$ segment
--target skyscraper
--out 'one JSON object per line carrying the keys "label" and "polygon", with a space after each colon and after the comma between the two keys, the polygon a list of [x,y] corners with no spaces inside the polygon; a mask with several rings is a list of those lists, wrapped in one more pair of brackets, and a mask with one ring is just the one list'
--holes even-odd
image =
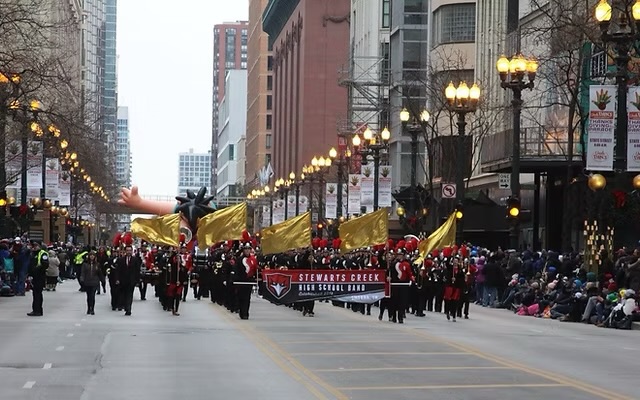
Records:
{"label": "skyscraper", "polygon": [[[190,189],[197,193],[198,190],[203,186],[207,186],[211,179],[210,175],[211,171],[210,167],[212,158],[210,152],[206,153],[194,153],[193,149],[189,149],[189,152],[179,154],[178,184],[177,193],[179,195],[184,195],[187,189]],[[212,193],[210,190],[208,193]]]}
{"label": "skyscraper", "polygon": [[102,111],[102,97],[104,93],[104,75],[105,57],[106,53],[105,48],[105,27],[106,9],[105,0],[84,0],[83,5],[84,18],[83,31],[83,42],[84,52],[82,62],[82,82],[83,88],[82,92],[85,122],[90,126],[97,135],[97,139],[106,139],[103,137],[104,127],[103,120],[100,115]]}
{"label": "skyscraper", "polygon": [[217,158],[218,150],[219,115],[218,114],[219,105],[225,94],[225,78],[227,70],[238,69],[247,69],[247,57],[248,25],[248,21],[239,21],[234,23],[225,23],[214,26],[214,58],[213,81],[213,94],[212,143],[211,156],[210,177],[211,193],[216,193],[217,189],[217,176],[218,162]]}
{"label": "skyscraper", "polygon": [[128,187],[131,185],[131,158],[130,143],[128,107],[118,107],[117,112],[117,128],[116,151],[115,163],[116,181],[119,186]]}
{"label": "skyscraper", "polygon": [[[117,112],[117,130],[115,144],[115,176],[118,187],[131,187],[131,159],[130,144],[128,107],[118,107]],[[118,229],[128,230],[132,216],[125,214],[115,216]]]}
{"label": "skyscraper", "polygon": [[101,117],[103,121],[103,126],[105,138],[107,145],[107,165],[114,165],[115,159],[120,153],[117,149],[118,143],[116,128],[117,120],[117,87],[116,64],[116,44],[117,0],[105,0],[105,28],[103,33],[104,39],[104,53],[102,73],[103,79],[101,109]]}
{"label": "skyscraper", "polygon": [[264,168],[271,162],[273,117],[272,112],[272,91],[273,85],[272,58],[268,46],[268,35],[262,29],[262,14],[269,0],[249,0],[249,24],[248,47],[247,121],[246,130],[246,154],[252,155],[246,159],[246,184],[250,187],[264,186],[268,183],[258,179],[260,169]]}

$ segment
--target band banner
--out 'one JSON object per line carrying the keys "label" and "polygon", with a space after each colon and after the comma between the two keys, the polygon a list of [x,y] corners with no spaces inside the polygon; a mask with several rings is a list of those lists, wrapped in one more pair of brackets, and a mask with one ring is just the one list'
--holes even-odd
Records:
{"label": "band banner", "polygon": [[589,107],[587,155],[586,158],[586,169],[594,171],[613,171],[615,129],[616,119],[615,121],[617,102],[616,91],[616,87],[612,85],[593,85],[589,87],[590,98]]}
{"label": "band banner", "polygon": [[264,284],[264,298],[276,304],[288,304],[297,302],[327,299],[344,299],[351,302],[370,304],[375,302],[384,297],[386,277],[384,270],[263,270],[262,277]]}

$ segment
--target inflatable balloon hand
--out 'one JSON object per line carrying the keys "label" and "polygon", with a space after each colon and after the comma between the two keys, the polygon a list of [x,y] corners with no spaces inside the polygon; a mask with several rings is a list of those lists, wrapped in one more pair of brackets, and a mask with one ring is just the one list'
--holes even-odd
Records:
{"label": "inflatable balloon hand", "polygon": [[130,188],[121,188],[120,198],[118,201],[119,204],[140,212],[160,215],[175,213],[176,202],[169,202],[155,201],[144,199],[139,195],[137,185]]}

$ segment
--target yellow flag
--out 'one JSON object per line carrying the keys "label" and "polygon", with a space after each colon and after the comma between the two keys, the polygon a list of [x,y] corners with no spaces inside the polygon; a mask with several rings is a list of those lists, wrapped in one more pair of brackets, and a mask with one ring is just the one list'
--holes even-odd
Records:
{"label": "yellow flag", "polygon": [[142,239],[152,244],[163,245],[178,247],[180,244],[179,240],[180,236],[180,223],[181,219],[180,214],[169,214],[167,215],[151,218],[137,218],[132,221],[131,226],[131,231],[132,235]]}
{"label": "yellow flag", "polygon": [[388,238],[388,212],[386,208],[382,208],[374,212],[367,214],[358,218],[347,221],[343,223],[339,226],[339,233],[341,241],[340,252],[347,252],[351,250],[370,246],[380,244],[386,243]]}
{"label": "yellow flag", "polygon": [[309,211],[299,216],[287,220],[283,222],[269,227],[262,230],[262,239],[261,241],[263,254],[271,254],[280,253],[292,249],[308,247],[311,245],[311,215]]}
{"label": "yellow flag", "polygon": [[242,231],[246,228],[247,214],[247,204],[244,202],[233,206],[224,208],[202,217],[198,222],[197,238],[199,248],[203,250],[215,243],[226,240],[238,240],[242,239]]}
{"label": "yellow flag", "polygon": [[444,224],[443,224],[426,239],[421,241],[418,246],[419,252],[419,257],[413,264],[421,264],[424,260],[425,257],[435,249],[442,249],[443,247],[450,246],[455,244],[456,230],[456,217],[454,211],[448,218]]}

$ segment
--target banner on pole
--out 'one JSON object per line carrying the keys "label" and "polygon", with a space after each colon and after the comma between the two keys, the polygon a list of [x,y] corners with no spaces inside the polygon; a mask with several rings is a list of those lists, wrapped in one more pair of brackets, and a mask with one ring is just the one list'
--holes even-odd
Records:
{"label": "banner on pole", "polygon": [[59,174],[58,192],[59,198],[59,206],[71,206],[71,177],[69,173],[64,171]]}
{"label": "banner on pole", "polygon": [[261,272],[265,288],[265,298],[276,304],[288,304],[303,301],[326,299],[348,299],[352,302],[371,304],[384,297],[386,277],[384,270],[355,270],[351,271],[345,270],[283,270],[272,269]]}
{"label": "banner on pole", "polygon": [[21,189],[21,162],[22,158],[21,153],[22,146],[20,141],[12,141],[7,145],[5,155],[6,156],[5,165],[7,181],[7,188]]}
{"label": "banner on pole", "polygon": [[635,172],[640,171],[640,87],[636,86],[629,87],[629,89],[627,100],[628,125],[627,130],[627,171],[631,171]]}
{"label": "banner on pole", "polygon": [[352,215],[355,214],[360,214],[361,198],[361,183],[360,174],[349,174],[348,193],[348,213]]}
{"label": "banner on pole", "polygon": [[374,201],[374,168],[372,164],[366,164],[361,166],[361,182],[360,203],[360,207],[366,207],[366,212],[369,212],[373,211]]}
{"label": "banner on pole", "polygon": [[379,167],[378,188],[378,207],[392,207],[392,166],[383,165]]}
{"label": "banner on pole", "polygon": [[60,166],[58,158],[51,158],[46,160],[46,173],[45,177],[46,181],[45,193],[45,197],[50,200],[54,205],[57,200],[59,203],[59,184]]}
{"label": "banner on pole", "polygon": [[616,87],[612,85],[592,85],[589,89],[589,105],[588,136],[586,170],[609,171],[613,170],[614,156],[615,120],[617,98],[616,95]]}
{"label": "banner on pole", "polygon": [[337,193],[338,185],[335,183],[325,183],[325,218],[332,219],[337,218],[337,208],[338,198]]}
{"label": "banner on pole", "polygon": [[[42,169],[43,165],[43,142],[39,141],[31,141],[28,143],[27,162],[27,189],[43,189],[43,173]],[[39,195],[39,191],[38,193],[37,198]]]}

